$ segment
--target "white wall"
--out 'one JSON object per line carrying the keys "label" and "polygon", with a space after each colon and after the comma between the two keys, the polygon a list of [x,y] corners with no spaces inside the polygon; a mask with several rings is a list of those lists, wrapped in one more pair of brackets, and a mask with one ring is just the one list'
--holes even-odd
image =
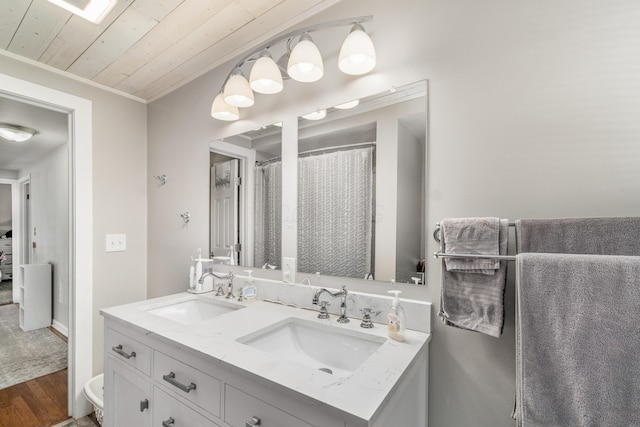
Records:
{"label": "white wall", "polygon": [[[78,283],[77,286],[93,286],[93,373],[102,372],[103,348],[103,322],[99,312],[100,308],[141,300],[146,297],[147,221],[147,169],[146,104],[67,78],[56,73],[0,55],[0,70],[5,74],[87,99],[92,102],[93,138],[93,245],[93,269],[94,275],[92,283]],[[105,237],[107,233],[127,233],[127,252],[105,253]]]}
{"label": "white wall", "polygon": [[[358,79],[335,74],[335,55],[325,63],[326,77],[320,82],[306,86],[287,80],[284,93],[271,98],[259,95],[249,121],[227,125],[209,118],[210,105],[230,67],[215,70],[149,105],[149,176],[166,173],[170,180],[164,188],[149,184],[149,294],[154,296],[185,290],[189,257],[199,247],[207,247],[208,221],[208,142],[218,137],[242,132],[258,125],[284,120],[283,138],[296,138],[296,115],[421,79],[429,79],[429,119],[427,236],[442,217],[495,216],[507,218],[618,215],[640,214],[640,54],[640,4],[635,0],[573,0],[513,2],[506,0],[398,0],[393,2],[350,0],[336,5],[313,19],[317,22],[373,13],[374,21],[365,25],[376,43],[379,63],[374,74]],[[511,271],[506,296],[506,322],[504,335],[498,339],[451,328],[436,320],[431,344],[429,409],[430,427],[472,426],[511,427],[515,385],[513,276]],[[437,309],[440,290],[439,263],[429,258],[427,287],[406,287],[406,296],[433,301]],[[177,212],[189,210],[193,218],[188,227],[182,227]],[[427,254],[437,250],[437,243],[428,237]]]}
{"label": "white wall", "polygon": [[[64,328],[63,332],[67,332],[69,325],[69,241],[69,174],[68,145],[66,144],[53,150],[40,159],[19,172],[21,178],[30,174],[30,197],[31,227],[29,242],[36,242],[36,248],[31,250],[31,263],[36,264],[51,263],[53,276],[52,281],[53,320],[55,326]],[[34,227],[36,231],[35,237],[33,233]]]}

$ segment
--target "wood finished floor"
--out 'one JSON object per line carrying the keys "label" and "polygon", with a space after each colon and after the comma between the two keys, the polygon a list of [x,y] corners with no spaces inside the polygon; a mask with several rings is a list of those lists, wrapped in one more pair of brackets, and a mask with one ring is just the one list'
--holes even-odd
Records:
{"label": "wood finished floor", "polygon": [[67,369],[35,379],[0,390],[0,427],[50,427],[69,419],[67,412]]}

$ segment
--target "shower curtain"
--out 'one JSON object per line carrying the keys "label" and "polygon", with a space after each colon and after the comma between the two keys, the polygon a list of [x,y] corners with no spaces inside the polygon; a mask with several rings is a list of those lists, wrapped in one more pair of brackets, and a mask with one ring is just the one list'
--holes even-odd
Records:
{"label": "shower curtain", "polygon": [[282,197],[282,168],[281,161],[264,164],[256,164],[256,177],[255,230],[254,261],[255,267],[261,267],[266,263],[280,267],[281,259],[281,241],[282,221],[281,217]]}
{"label": "shower curtain", "polygon": [[337,276],[363,278],[372,272],[372,238],[374,146],[314,155],[298,158],[298,271],[302,272],[327,274]]}

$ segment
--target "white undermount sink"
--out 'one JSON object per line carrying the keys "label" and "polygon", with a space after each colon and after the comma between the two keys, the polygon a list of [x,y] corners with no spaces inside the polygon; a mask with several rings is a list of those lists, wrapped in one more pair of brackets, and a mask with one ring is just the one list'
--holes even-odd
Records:
{"label": "white undermount sink", "polygon": [[141,308],[149,313],[183,324],[191,324],[243,308],[244,306],[231,303],[230,302],[204,299],[196,297],[190,297],[176,301],[171,301],[165,304]]}
{"label": "white undermount sink", "polygon": [[385,338],[307,320],[295,318],[289,318],[240,338],[238,342],[269,353],[276,357],[295,362],[320,371],[340,377],[348,377],[387,340]]}

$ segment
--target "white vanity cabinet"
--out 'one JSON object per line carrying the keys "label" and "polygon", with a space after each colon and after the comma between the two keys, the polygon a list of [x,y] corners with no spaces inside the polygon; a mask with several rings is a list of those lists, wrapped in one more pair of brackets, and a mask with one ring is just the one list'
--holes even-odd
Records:
{"label": "white vanity cabinet", "polygon": [[104,412],[110,415],[104,418],[104,425],[112,427],[148,427],[152,426],[152,418],[150,408],[150,402],[152,398],[152,390],[151,383],[147,377],[142,376],[126,365],[117,360],[109,354],[105,361],[104,390]]}
{"label": "white vanity cabinet", "polygon": [[[384,341],[379,350],[363,363],[362,369],[347,377],[333,377],[305,366],[274,358],[236,340],[253,330],[263,328],[266,322],[277,324],[290,316],[316,319],[316,313],[263,303],[254,302],[252,306],[193,325],[181,325],[148,313],[156,302],[143,302],[102,310],[105,320],[105,381],[104,422],[106,427],[336,427],[427,427],[428,334],[410,331],[406,343]],[[381,327],[370,333],[385,337],[385,330]],[[358,328],[356,323],[342,328]]]}

